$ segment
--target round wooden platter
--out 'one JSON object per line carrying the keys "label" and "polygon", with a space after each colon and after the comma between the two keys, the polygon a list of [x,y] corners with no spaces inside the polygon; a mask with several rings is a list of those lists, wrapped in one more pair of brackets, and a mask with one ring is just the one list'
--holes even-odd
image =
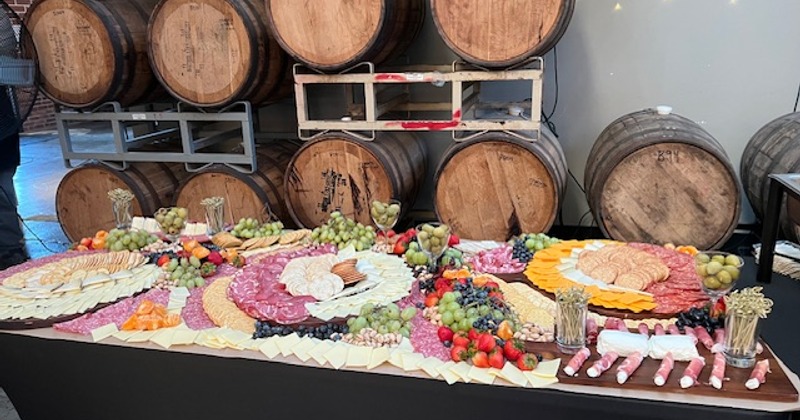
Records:
{"label": "round wooden platter", "polygon": [[[654,313],[650,311],[643,311],[639,313],[617,309],[610,309],[593,305],[589,305],[589,310],[600,315],[608,317],[614,317],[622,319],[638,320],[651,319],[668,319],[673,318],[678,314],[664,314]],[[552,300],[555,300],[555,295],[537,287],[531,281],[527,279],[523,273],[517,273],[513,274],[496,274],[494,275],[509,283],[523,283]]]}

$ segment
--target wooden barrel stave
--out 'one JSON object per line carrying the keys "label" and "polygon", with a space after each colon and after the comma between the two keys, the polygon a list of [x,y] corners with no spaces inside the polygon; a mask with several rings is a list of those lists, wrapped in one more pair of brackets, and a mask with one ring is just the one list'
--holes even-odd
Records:
{"label": "wooden barrel stave", "polygon": [[147,21],[158,0],[39,0],[33,4],[26,14],[25,21],[37,52],[43,92],[56,103],[75,108],[84,108],[98,105],[105,102],[116,101],[125,106],[152,101],[163,96],[164,92],[153,75],[147,59]]}
{"label": "wooden barrel stave", "polygon": [[555,46],[565,32],[571,19],[575,6],[575,0],[517,0],[501,2],[493,2],[482,0],[432,0],[431,5],[432,14],[437,30],[448,47],[465,60],[486,67],[508,67],[522,62],[534,56],[542,56]]}
{"label": "wooden barrel stave", "polygon": [[214,165],[193,175],[183,182],[176,194],[177,205],[188,209],[191,217],[201,219],[205,213],[199,202],[206,197],[219,196],[225,198],[225,217],[227,223],[234,223],[244,217],[255,217],[262,221],[266,221],[274,216],[288,226],[293,226],[284,202],[284,172],[294,153],[299,148],[299,144],[291,141],[274,141],[257,148],[257,170],[251,174],[244,174],[225,165]]}
{"label": "wooden barrel stave", "polygon": [[107,196],[108,191],[115,188],[130,189],[135,198],[132,204],[132,214],[150,217],[161,207],[173,205],[175,192],[179,185],[188,175],[182,163],[132,163],[126,171],[119,171],[100,164],[90,163],[70,171],[60,182],[56,195],[56,211],[63,230],[70,241],[76,241],[83,237],[92,236],[98,230],[113,227],[115,223],[110,201]]}
{"label": "wooden barrel stave", "polygon": [[409,133],[383,132],[375,141],[369,142],[360,141],[347,134],[329,134],[306,144],[296,153],[286,171],[285,177],[286,191],[286,203],[290,215],[299,226],[313,227],[322,224],[333,210],[340,210],[347,216],[366,225],[372,224],[369,212],[371,201],[397,199],[402,203],[404,212],[412,207],[424,179],[427,166],[427,155],[425,146]]}
{"label": "wooden barrel stave", "polygon": [[623,116],[610,124],[597,139],[589,155],[584,182],[589,205],[600,228],[606,236],[619,240],[661,243],[670,242],[695,245],[701,248],[715,248],[721,246],[732,234],[738,222],[740,211],[740,184],[733,168],[720,144],[696,123],[675,114],[659,115],[653,110],[645,110]]}
{"label": "wooden barrel stave", "polygon": [[471,141],[453,144],[443,155],[434,178],[434,203],[437,216],[443,222],[449,224],[455,233],[467,239],[488,239],[502,241],[520,233],[547,232],[554,222],[562,201],[567,181],[567,163],[560,145],[548,131],[542,131],[540,139],[534,142],[526,142],[504,133],[487,133]]}
{"label": "wooden barrel stave", "polygon": [[201,107],[222,107],[237,101],[249,101],[255,104],[267,102],[287,93],[283,88],[291,80],[291,71],[286,55],[274,40],[266,26],[265,7],[260,0],[162,0],[155,9],[150,20],[147,37],[150,43],[149,54],[151,64],[157,78],[173,96],[185,102]]}
{"label": "wooden barrel stave", "polygon": [[[800,113],[791,113],[773,120],[757,131],[748,143],[743,153],[740,165],[740,172],[745,192],[754,211],[759,219],[763,219],[765,209],[767,205],[769,185],[768,175],[772,173],[800,173]],[[800,239],[800,203],[793,199],[784,199],[785,203],[782,207],[780,219],[781,230],[786,237],[796,242]]]}
{"label": "wooden barrel stave", "polygon": [[382,63],[395,57],[407,49],[421,29],[425,12],[425,3],[421,0],[318,0],[311,5],[290,0],[266,0],[268,23],[278,42],[289,55],[312,67],[324,70],[339,70],[367,61]]}

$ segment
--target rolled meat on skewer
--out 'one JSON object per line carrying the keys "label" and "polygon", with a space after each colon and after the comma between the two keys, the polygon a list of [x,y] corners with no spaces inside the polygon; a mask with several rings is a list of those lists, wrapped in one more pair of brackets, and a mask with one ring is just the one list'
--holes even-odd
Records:
{"label": "rolled meat on skewer", "polygon": [[622,319],[614,317],[608,317],[605,322],[604,329],[617,330],[627,332],[628,329],[625,323]]}
{"label": "rolled meat on skewer", "polygon": [[713,387],[717,389],[722,389],[723,383],[725,373],[726,363],[725,358],[723,353],[716,353],[714,360],[709,382],[710,382]]}
{"label": "rolled meat on skewer", "polygon": [[721,328],[714,331],[714,344],[711,349],[711,353],[719,353],[723,352],[724,347],[725,335],[725,329]]}
{"label": "rolled meat on skewer", "polygon": [[688,388],[695,385],[697,383],[697,379],[700,373],[705,365],[705,359],[699,357],[692,360],[684,371],[682,376],[680,380],[680,384],[681,388]]}
{"label": "rolled meat on skewer", "polygon": [[670,324],[667,328],[667,332],[670,334],[676,335],[680,335],[681,334],[679,328],[674,324]]}
{"label": "rolled meat on skewer", "polygon": [[698,339],[709,351],[713,349],[714,341],[711,337],[706,329],[700,326],[698,326],[693,329]]}
{"label": "rolled meat on skewer", "polygon": [[649,329],[648,325],[644,323],[640,323],[638,326],[638,330],[640,334],[647,336],[649,336]]}
{"label": "rolled meat on skewer", "polygon": [[751,374],[750,378],[746,381],[745,385],[747,389],[752,390],[759,388],[761,384],[765,383],[766,379],[766,374],[770,372],[769,361],[768,359],[764,359],[756,363],[756,364]]}
{"label": "rolled meat on skewer", "polygon": [[601,359],[597,360],[587,371],[588,376],[594,378],[598,377],[604,372],[608,370],[619,357],[617,353],[609,351],[603,355]]}
{"label": "rolled meat on skewer", "polygon": [[588,348],[584,347],[577,352],[570,360],[567,365],[563,369],[564,373],[570,376],[575,376],[585,362],[591,354],[590,350]]}
{"label": "rolled meat on skewer", "polygon": [[617,369],[617,382],[620,384],[624,384],[627,380],[639,367],[644,359],[644,356],[639,352],[635,352],[623,360],[623,361]]}
{"label": "rolled meat on skewer", "polygon": [[670,374],[674,367],[674,362],[673,357],[671,353],[667,353],[665,357],[662,360],[661,364],[654,377],[654,383],[658,386],[664,386]]}
{"label": "rolled meat on skewer", "polygon": [[598,326],[596,322],[592,317],[588,317],[586,321],[587,344],[594,344],[597,342],[598,330]]}
{"label": "rolled meat on skewer", "polygon": [[654,327],[654,335],[665,335],[665,331],[663,326],[660,323],[656,323]]}

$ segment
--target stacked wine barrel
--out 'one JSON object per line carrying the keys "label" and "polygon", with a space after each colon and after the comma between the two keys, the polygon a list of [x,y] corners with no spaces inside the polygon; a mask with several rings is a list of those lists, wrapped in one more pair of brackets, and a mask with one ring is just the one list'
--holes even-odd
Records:
{"label": "stacked wine barrel", "polygon": [[601,134],[592,148],[586,167],[585,184],[587,200],[599,227],[607,237],[623,241],[634,242],[692,244],[702,249],[719,248],[729,239],[738,223],[740,211],[740,182],[723,148],[712,136],[691,120],[675,114],[662,115],[653,110],[645,110],[626,115],[611,123]]}
{"label": "stacked wine barrel", "polygon": [[[751,139],[744,151],[741,161],[740,171],[745,191],[751,205],[755,213],[759,218],[763,218],[767,205],[770,174],[800,173],[800,113],[792,113],[778,118],[770,122],[760,129]],[[800,239],[800,202],[791,198],[787,198],[781,209],[780,223],[784,236],[796,243]]]}

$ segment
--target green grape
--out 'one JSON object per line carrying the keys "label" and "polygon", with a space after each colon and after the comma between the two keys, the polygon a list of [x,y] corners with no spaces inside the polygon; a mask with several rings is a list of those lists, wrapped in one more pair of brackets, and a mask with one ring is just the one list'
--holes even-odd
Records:
{"label": "green grape", "polygon": [[453,311],[453,317],[455,321],[460,321],[464,319],[466,315],[464,310],[459,308]]}
{"label": "green grape", "polygon": [[404,309],[401,313],[401,318],[405,321],[409,321],[414,318],[417,312],[417,309],[412,306]]}
{"label": "green grape", "polygon": [[374,311],[374,305],[371,303],[367,303],[362,306],[360,312],[360,316],[364,316],[368,315]]}
{"label": "green grape", "polygon": [[480,316],[482,316],[487,315],[490,311],[491,313],[491,308],[487,305],[482,305],[478,307],[478,312]]}
{"label": "green grape", "polygon": [[453,313],[449,311],[446,311],[441,314],[441,319],[442,323],[449,325],[453,323],[454,322],[454,318]]}
{"label": "green grape", "polygon": [[403,337],[408,338],[410,335],[408,328],[407,328],[404,327],[399,329],[398,333],[400,333]]}
{"label": "green grape", "polygon": [[450,301],[452,302],[447,303],[447,310],[450,311],[455,311],[461,308],[460,304],[456,303],[458,302]]}
{"label": "green grape", "polygon": [[472,318],[477,316],[478,314],[478,309],[475,307],[471,307],[466,310],[466,316]]}
{"label": "green grape", "polygon": [[446,303],[450,303],[455,301],[456,297],[454,293],[452,292],[445,292],[442,296],[441,302]]}

